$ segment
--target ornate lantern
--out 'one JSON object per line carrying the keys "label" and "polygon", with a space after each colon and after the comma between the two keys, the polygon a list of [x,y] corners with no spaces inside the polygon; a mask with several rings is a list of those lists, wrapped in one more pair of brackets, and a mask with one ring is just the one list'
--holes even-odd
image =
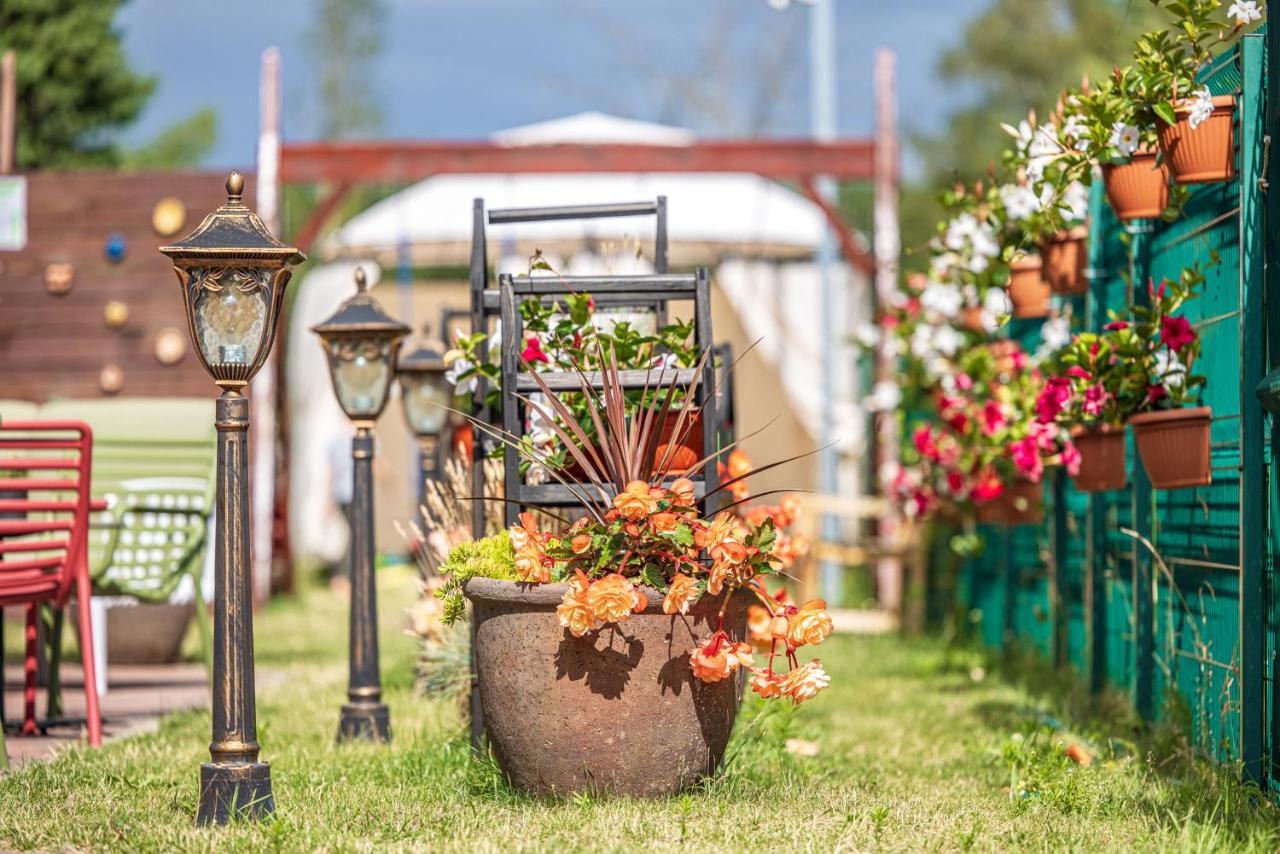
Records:
{"label": "ornate lantern", "polygon": [[407,424],[419,441],[424,495],[426,480],[436,476],[439,447],[439,437],[448,420],[452,391],[445,378],[446,367],[440,352],[425,343],[409,352],[402,354],[397,365],[397,376],[402,392],[401,401]]}
{"label": "ornate lantern", "polygon": [[312,329],[321,337],[328,356],[331,379],[340,406],[357,427],[352,443],[354,481],[352,517],[349,676],[348,703],[342,707],[338,737],[340,741],[356,739],[388,740],[390,736],[388,708],[381,701],[377,632],[372,463],[374,448],[372,426],[385,407],[393,379],[399,344],[410,328],[386,315],[367,291],[364,270],[357,268],[355,275],[357,293],[340,307],[335,315]]}
{"label": "ornate lantern", "polygon": [[218,444],[216,496],[214,660],[212,686],[212,723],[211,762],[201,766],[201,792],[196,822],[221,824],[238,817],[254,818],[274,812],[269,764],[259,761],[254,690],[251,581],[249,577],[250,527],[248,484],[248,450],[249,400],[239,392],[254,376],[270,352],[291,267],[306,260],[299,251],[278,241],[242,202],[244,179],[234,170],[226,180],[227,202],[208,215],[193,233],[160,251],[171,259],[180,282],[190,335],[199,358],[223,392],[216,405]]}

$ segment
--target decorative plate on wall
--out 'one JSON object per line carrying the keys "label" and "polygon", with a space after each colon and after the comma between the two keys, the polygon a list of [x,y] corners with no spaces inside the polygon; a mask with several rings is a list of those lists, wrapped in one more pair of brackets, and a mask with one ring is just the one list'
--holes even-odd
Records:
{"label": "decorative plate on wall", "polygon": [[73,264],[62,262],[57,262],[46,265],[44,278],[46,291],[51,295],[60,296],[68,294],[74,285],[75,269]]}
{"label": "decorative plate on wall", "polygon": [[103,313],[104,317],[104,321],[107,327],[114,330],[123,327],[128,321],[130,313],[129,306],[124,302],[117,300],[109,300],[104,306]]}
{"label": "decorative plate on wall", "polygon": [[152,214],[152,226],[157,235],[167,237],[178,233],[185,224],[186,212],[184,204],[175,197],[166,197],[155,203]]}
{"label": "decorative plate on wall", "polygon": [[154,338],[153,351],[156,358],[162,365],[172,365],[181,361],[187,351],[187,337],[177,329],[172,327],[167,327],[159,331]]}
{"label": "decorative plate on wall", "polygon": [[125,237],[122,233],[114,232],[108,235],[104,247],[104,254],[108,262],[113,263],[118,263],[123,260],[127,252],[127,242]]}
{"label": "decorative plate on wall", "polygon": [[123,369],[117,364],[109,363],[102,368],[99,375],[99,386],[103,393],[110,395],[117,394],[124,388],[125,376]]}

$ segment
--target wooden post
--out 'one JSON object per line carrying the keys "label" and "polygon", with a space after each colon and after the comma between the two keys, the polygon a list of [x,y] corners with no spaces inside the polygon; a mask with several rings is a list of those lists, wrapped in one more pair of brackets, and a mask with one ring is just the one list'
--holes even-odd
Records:
{"label": "wooden post", "polygon": [[0,174],[9,174],[15,170],[16,129],[16,53],[10,49],[5,51],[0,62]]}

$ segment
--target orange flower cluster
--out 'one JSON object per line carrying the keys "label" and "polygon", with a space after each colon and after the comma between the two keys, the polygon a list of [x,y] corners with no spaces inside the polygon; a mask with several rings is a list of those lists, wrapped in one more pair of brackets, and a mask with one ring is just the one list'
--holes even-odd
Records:
{"label": "orange flower cluster", "polygon": [[[749,636],[756,651],[769,654],[768,668],[752,668],[751,688],[763,698],[788,697],[797,704],[812,697],[829,685],[830,679],[816,659],[801,666],[795,652],[801,646],[821,644],[831,633],[834,627],[823,600],[813,599],[797,607],[788,602],[784,590],[770,595],[757,581],[752,588],[763,604],[751,606],[748,613]],[[787,674],[774,672],[774,661],[780,645],[791,669]]]}
{"label": "orange flower cluster", "polygon": [[557,609],[557,616],[561,625],[576,637],[581,637],[604,623],[619,623],[634,613],[642,612],[647,604],[646,596],[634,586],[631,580],[617,573],[610,574],[593,582],[579,570]]}
{"label": "orange flower cluster", "polygon": [[690,653],[691,668],[696,678],[709,683],[718,682],[730,676],[740,667],[752,667],[752,653],[749,644],[732,641],[725,631],[718,630]]}
{"label": "orange flower cluster", "polygon": [[808,553],[809,545],[805,539],[792,534],[787,530],[795,523],[800,511],[800,501],[792,494],[784,494],[778,505],[756,505],[745,510],[742,515],[745,521],[754,526],[758,526],[768,519],[772,520],[778,533],[771,553],[778,560],[782,569],[788,568]]}
{"label": "orange flower cluster", "polygon": [[749,486],[745,477],[755,468],[750,458],[740,449],[736,449],[729,454],[727,464],[723,462],[717,462],[717,469],[721,482],[736,481],[727,487],[735,502],[742,501],[750,496]]}
{"label": "orange flower cluster", "polygon": [[545,559],[545,550],[549,534],[538,530],[532,513],[524,512],[519,515],[520,524],[512,526],[509,531],[510,540],[515,551],[515,570],[522,580],[535,583],[550,583],[550,568]]}
{"label": "orange flower cluster", "polygon": [[712,560],[706,591],[713,595],[719,595],[724,588],[744,586],[758,574],[758,561],[751,560],[761,554],[761,549],[746,543],[751,533],[751,528],[731,512],[721,512],[705,529],[695,533],[695,542],[707,551]]}

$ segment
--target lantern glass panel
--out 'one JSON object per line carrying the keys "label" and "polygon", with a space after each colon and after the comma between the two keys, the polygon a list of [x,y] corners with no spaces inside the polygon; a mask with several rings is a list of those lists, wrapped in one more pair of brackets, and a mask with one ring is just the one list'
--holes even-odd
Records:
{"label": "lantern glass panel", "polygon": [[335,391],[341,406],[346,413],[353,418],[376,417],[382,409],[391,379],[388,349],[385,342],[369,341],[355,341],[339,343],[332,359],[332,369]]}
{"label": "lantern glass panel", "polygon": [[251,365],[255,362],[265,337],[269,312],[269,290],[265,281],[265,271],[235,270],[212,270],[199,277],[193,303],[197,342],[209,364]]}
{"label": "lantern glass panel", "polygon": [[438,435],[443,428],[448,415],[449,396],[445,388],[445,382],[442,375],[416,375],[400,374],[400,381],[403,392],[403,404],[407,420],[412,430],[418,435]]}

